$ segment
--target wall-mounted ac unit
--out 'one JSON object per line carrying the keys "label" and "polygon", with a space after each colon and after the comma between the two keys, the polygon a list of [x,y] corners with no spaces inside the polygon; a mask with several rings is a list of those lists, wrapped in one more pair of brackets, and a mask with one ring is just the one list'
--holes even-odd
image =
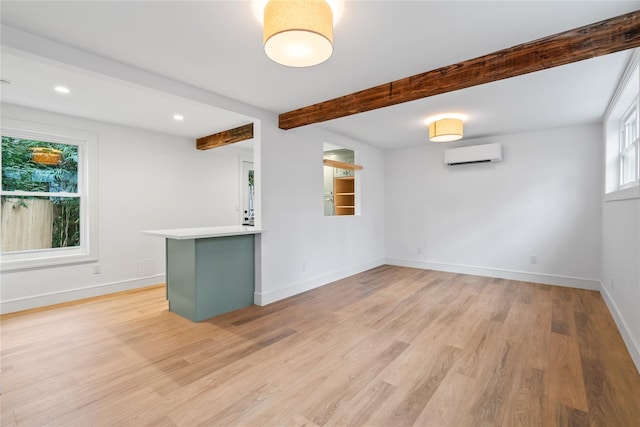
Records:
{"label": "wall-mounted ac unit", "polygon": [[444,150],[444,163],[450,166],[474,163],[493,162],[497,162],[502,161],[502,148],[500,143],[492,143],[494,144],[489,144],[456,148]]}

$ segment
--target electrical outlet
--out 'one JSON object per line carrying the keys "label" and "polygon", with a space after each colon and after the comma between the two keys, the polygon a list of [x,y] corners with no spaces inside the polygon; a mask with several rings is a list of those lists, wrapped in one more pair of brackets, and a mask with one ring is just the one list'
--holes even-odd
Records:
{"label": "electrical outlet", "polygon": [[93,274],[100,274],[101,272],[101,268],[100,264],[93,264],[92,268]]}
{"label": "electrical outlet", "polygon": [[302,271],[306,271],[307,265],[306,267],[306,262],[302,262],[301,266],[302,270]]}
{"label": "electrical outlet", "polygon": [[615,282],[613,278],[611,279],[610,280],[611,289],[615,289]]}
{"label": "electrical outlet", "polygon": [[533,264],[537,264],[537,257],[535,255],[531,255],[530,258],[530,263]]}
{"label": "electrical outlet", "polygon": [[423,248],[421,247],[417,247],[417,254],[422,254],[423,252]]}

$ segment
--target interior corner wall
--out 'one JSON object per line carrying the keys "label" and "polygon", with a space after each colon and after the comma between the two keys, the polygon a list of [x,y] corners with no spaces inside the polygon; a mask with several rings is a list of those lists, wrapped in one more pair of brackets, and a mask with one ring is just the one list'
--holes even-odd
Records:
{"label": "interior corner wall", "polygon": [[636,199],[604,201],[601,209],[603,213],[602,228],[602,281],[601,292],[616,322],[639,372],[640,372],[640,200]]}
{"label": "interior corner wall", "polygon": [[[601,182],[601,142],[602,128],[599,124],[540,131],[461,141],[453,144],[429,144],[419,147],[388,152],[385,161],[385,221],[387,263],[392,264],[592,289],[599,289],[600,266]],[[443,163],[443,149],[476,144],[502,143],[503,162],[447,166]]]}
{"label": "interior corner wall", "polygon": [[99,243],[98,254],[101,273],[93,274],[93,264],[76,264],[56,267],[1,272],[0,298],[3,313],[15,311],[165,282],[165,239],[141,234],[143,230],[240,224],[240,213],[235,209],[239,204],[240,185],[239,156],[251,155],[251,151],[228,147],[205,151],[196,150],[194,140],[69,116],[8,104],[2,104],[2,117],[92,132],[98,134],[98,155]]}
{"label": "interior corner wall", "polygon": [[[262,283],[256,290],[255,300],[257,304],[264,305],[305,291],[380,265],[384,263],[384,152],[350,139],[326,132],[316,126],[310,126],[284,131],[277,128],[277,116],[262,120],[261,148],[263,233],[260,237],[261,243]],[[355,150],[356,163],[363,165],[364,169],[356,173],[357,190],[360,194],[361,214],[353,216],[324,216],[324,188],[323,145],[327,142]]]}

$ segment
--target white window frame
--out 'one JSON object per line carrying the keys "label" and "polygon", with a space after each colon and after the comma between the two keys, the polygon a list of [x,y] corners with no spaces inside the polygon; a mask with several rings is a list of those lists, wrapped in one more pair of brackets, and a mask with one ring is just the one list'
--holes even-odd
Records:
{"label": "white window frame", "polygon": [[80,201],[81,228],[80,233],[80,246],[65,248],[56,248],[2,253],[0,264],[0,270],[5,271],[66,265],[71,264],[98,261],[98,244],[97,153],[97,134],[83,131],[62,128],[41,124],[3,118],[0,127],[2,136],[5,136],[78,146],[78,194],[72,193],[34,193],[15,191],[0,191],[3,196],[38,195],[64,197],[75,197],[79,195]]}
{"label": "white window frame", "polygon": [[[620,121],[620,137],[619,160],[619,188],[622,189],[637,186],[639,182],[639,161],[638,156],[639,152],[640,130],[640,123],[639,116],[640,106],[638,103],[639,98],[637,96],[633,101]],[[625,159],[632,156],[634,157],[634,170],[631,172],[632,180],[626,181],[627,172],[625,169]]]}
{"label": "white window frame", "polygon": [[[604,202],[640,198],[640,179],[639,175],[640,165],[639,159],[640,144],[640,50],[636,48],[606,110],[604,122],[604,155],[605,161]],[[624,156],[635,150],[635,179],[627,182],[624,179]],[[628,138],[625,125],[628,124],[631,115],[635,115],[636,127],[634,138]]]}

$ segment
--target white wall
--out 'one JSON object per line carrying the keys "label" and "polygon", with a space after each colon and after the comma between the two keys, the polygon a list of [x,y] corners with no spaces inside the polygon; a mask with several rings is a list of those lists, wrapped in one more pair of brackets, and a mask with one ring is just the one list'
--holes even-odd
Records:
{"label": "white wall", "polygon": [[638,187],[619,189],[619,128],[621,119],[638,94],[639,77],[637,66],[640,59],[640,50],[636,49],[633,56],[630,60],[606,111],[602,146],[605,174],[601,187],[605,193],[602,206],[602,280],[600,290],[610,310],[623,337],[638,370],[640,372],[640,194]]}
{"label": "white wall", "polygon": [[640,200],[636,199],[603,202],[602,243],[602,283],[601,292],[610,309],[623,336],[637,368],[640,372]]}
{"label": "white wall", "polygon": [[141,230],[240,224],[240,216],[236,208],[240,203],[240,156],[252,156],[251,150],[241,150],[231,146],[205,151],[196,150],[194,140],[68,116],[12,105],[2,104],[2,117],[98,133],[99,262],[102,273],[92,274],[92,264],[78,264],[69,266],[15,271],[1,273],[2,284],[0,296],[3,313],[131,288],[164,282],[165,263],[164,256],[164,239],[142,235]]}
{"label": "white wall", "polygon": [[[262,245],[262,286],[256,290],[256,303],[264,304],[284,298],[379,265],[384,264],[384,163],[383,152],[361,143],[310,127],[284,131],[277,128],[275,120],[262,120],[262,196],[263,226],[266,230],[261,237]],[[356,179],[361,203],[361,215],[351,216],[324,216],[324,188],[323,145],[324,141],[356,150],[356,162],[365,168],[358,172]]]}
{"label": "white wall", "polygon": [[[472,140],[447,145],[430,143],[420,147],[389,152],[386,157],[385,173],[386,225],[386,254],[388,263],[594,289],[599,287],[601,171],[601,125],[590,125]],[[459,146],[502,142],[504,162],[446,167],[443,162],[443,149]],[[537,264],[529,263],[532,255],[537,257]]]}

